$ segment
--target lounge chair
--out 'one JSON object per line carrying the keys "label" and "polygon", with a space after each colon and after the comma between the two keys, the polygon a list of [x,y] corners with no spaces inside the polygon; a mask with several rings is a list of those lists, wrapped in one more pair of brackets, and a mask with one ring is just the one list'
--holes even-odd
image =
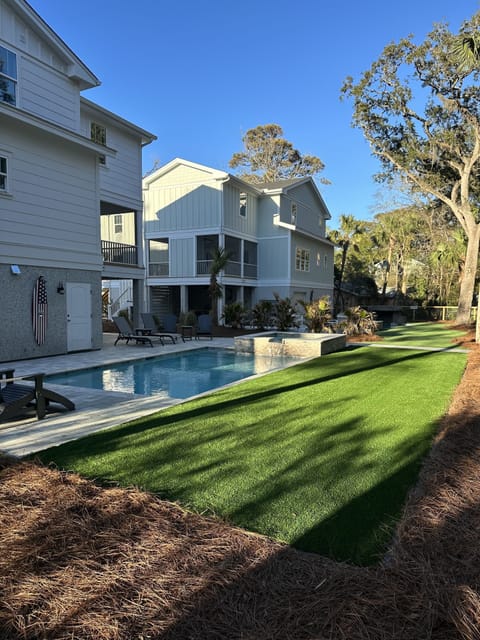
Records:
{"label": "lounge chair", "polygon": [[201,337],[209,337],[211,340],[213,336],[212,333],[212,317],[207,314],[203,314],[198,316],[196,330],[195,338],[198,339]]}
{"label": "lounge chair", "polygon": [[115,324],[119,333],[114,344],[115,347],[120,340],[125,340],[127,345],[131,340],[135,340],[136,344],[150,344],[151,347],[153,347],[152,339],[147,336],[143,335],[133,332],[126,318],[121,316],[118,316],[113,318]]}
{"label": "lounge chair", "polygon": [[177,342],[178,334],[175,333],[176,327],[172,333],[170,330],[160,331],[157,326],[155,319],[152,313],[142,313],[141,315],[144,326],[144,330],[149,333],[145,335],[159,337],[161,343],[163,344],[163,339],[169,339],[173,343]]}
{"label": "lounge chair", "polygon": [[[33,410],[39,420],[44,418],[51,403],[55,403],[63,405],[67,410],[75,410],[75,404],[65,397],[43,386],[44,373],[40,373],[29,376],[17,377],[14,376],[14,369],[0,371],[0,401],[2,408],[0,415],[0,422],[6,422],[27,415]],[[33,381],[34,385],[29,385],[18,383],[21,381]]]}

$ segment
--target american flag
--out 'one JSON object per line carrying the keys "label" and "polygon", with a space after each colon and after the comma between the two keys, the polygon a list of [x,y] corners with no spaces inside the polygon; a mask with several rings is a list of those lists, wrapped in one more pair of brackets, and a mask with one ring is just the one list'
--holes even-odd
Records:
{"label": "american flag", "polygon": [[32,315],[33,331],[35,339],[38,345],[42,345],[45,340],[47,327],[48,313],[48,309],[46,287],[46,282],[43,276],[39,276],[34,287],[32,305]]}

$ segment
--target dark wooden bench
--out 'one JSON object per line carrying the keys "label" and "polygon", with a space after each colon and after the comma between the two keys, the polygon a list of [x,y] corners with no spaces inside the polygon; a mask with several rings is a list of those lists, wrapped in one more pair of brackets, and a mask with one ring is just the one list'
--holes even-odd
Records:
{"label": "dark wooden bench", "polygon": [[[14,369],[0,370],[0,402],[3,406],[0,415],[0,422],[6,422],[27,414],[34,410],[38,420],[44,419],[50,403],[57,403],[63,405],[67,410],[75,410],[75,404],[65,397],[43,386],[44,377],[44,373],[39,373],[29,376],[15,377],[14,373]],[[25,381],[33,381],[31,385],[25,384],[21,384]]]}

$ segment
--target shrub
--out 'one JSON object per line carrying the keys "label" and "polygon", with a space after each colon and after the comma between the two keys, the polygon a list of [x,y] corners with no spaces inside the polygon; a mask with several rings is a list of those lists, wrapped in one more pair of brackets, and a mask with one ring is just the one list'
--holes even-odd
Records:
{"label": "shrub", "polygon": [[305,311],[304,318],[305,323],[310,331],[315,333],[330,332],[331,330],[328,323],[332,318],[332,312],[330,304],[330,300],[328,296],[323,296],[323,297],[308,303],[300,301]]}
{"label": "shrub", "polygon": [[274,293],[275,300],[274,309],[274,321],[275,327],[279,330],[286,330],[292,327],[297,327],[298,325],[295,319],[296,317],[296,312],[290,298],[282,298],[276,293]]}
{"label": "shrub", "polygon": [[262,300],[257,303],[254,307],[252,311],[253,320],[254,324],[257,328],[262,330],[271,325],[272,324],[273,302],[266,300]]}
{"label": "shrub", "polygon": [[224,321],[224,324],[237,328],[241,327],[243,318],[245,314],[246,310],[243,304],[237,301],[229,304],[225,305],[223,313],[221,317]]}
{"label": "shrub", "polygon": [[348,308],[344,312],[347,318],[346,321],[339,323],[338,328],[347,335],[371,335],[375,334],[377,327],[375,319],[375,314],[364,309],[358,306],[354,307]]}

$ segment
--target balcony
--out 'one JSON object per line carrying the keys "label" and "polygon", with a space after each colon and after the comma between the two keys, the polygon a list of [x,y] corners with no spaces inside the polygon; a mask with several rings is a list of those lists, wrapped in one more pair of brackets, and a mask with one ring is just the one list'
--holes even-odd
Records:
{"label": "balcony", "polygon": [[210,275],[210,269],[213,262],[212,260],[197,260],[196,267],[196,272],[197,276],[208,275]]}
{"label": "balcony", "polygon": [[243,268],[243,272],[244,278],[251,278],[256,279],[257,277],[257,264],[254,264],[244,263]]}
{"label": "balcony", "polygon": [[138,255],[136,246],[104,240],[101,241],[102,253],[104,263],[115,264],[120,264],[132,266],[138,266]]}

